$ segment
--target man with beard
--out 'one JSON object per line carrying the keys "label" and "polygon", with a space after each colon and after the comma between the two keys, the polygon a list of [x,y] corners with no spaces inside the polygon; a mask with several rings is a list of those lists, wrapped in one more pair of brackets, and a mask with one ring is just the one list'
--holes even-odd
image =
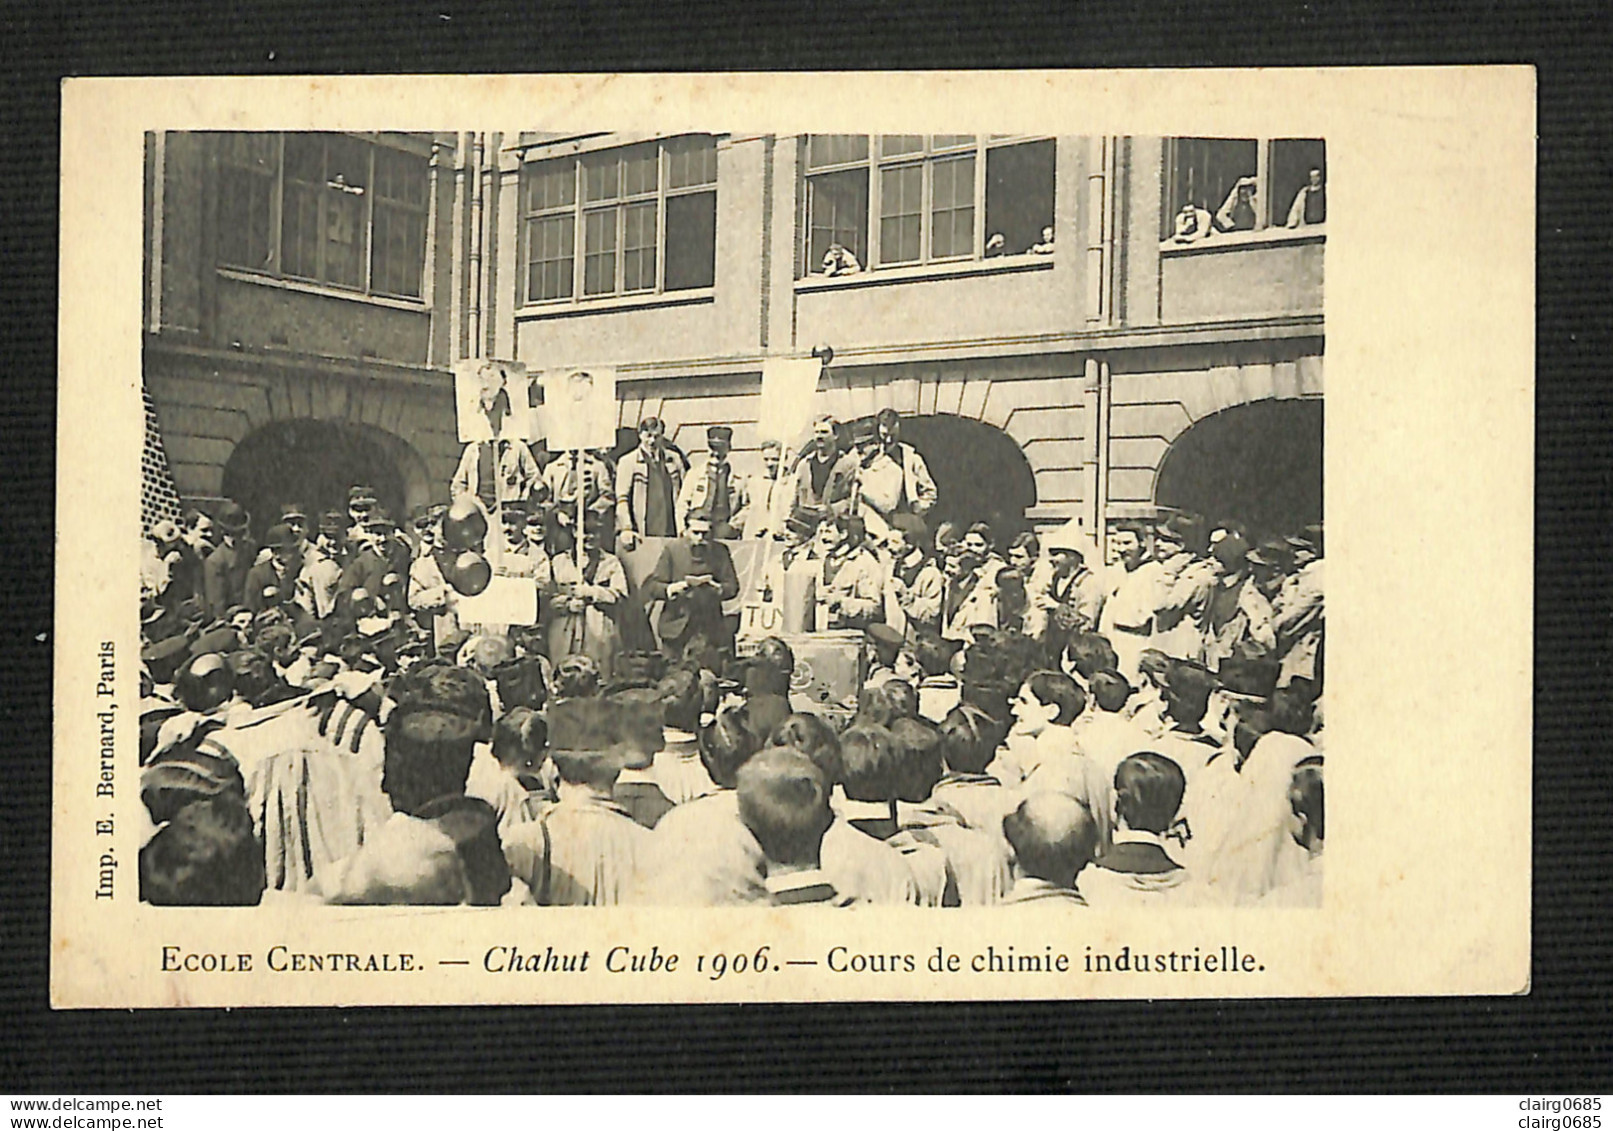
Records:
{"label": "man with beard", "polygon": [[1035,577],[1037,584],[1028,591],[1029,607],[1026,618],[1026,634],[1048,645],[1053,654],[1061,655],[1072,634],[1093,630],[1099,620],[1105,596],[1101,576],[1091,568],[1097,552],[1090,538],[1070,523],[1050,531],[1043,542],[1049,564],[1047,571]]}
{"label": "man with beard", "polygon": [[691,651],[698,652],[703,663],[716,659],[711,653],[731,651],[732,639],[721,605],[739,594],[739,584],[729,549],[712,538],[712,521],[709,513],[699,509],[690,514],[683,538],[669,543],[662,551],[656,567],[644,585],[648,602],[666,601],[658,619],[657,631],[668,659],[678,661]]}
{"label": "man with beard", "polygon": [[1216,581],[1199,623],[1203,636],[1203,663],[1213,671],[1218,670],[1222,661],[1228,657],[1255,658],[1269,654],[1276,646],[1271,604],[1256,584],[1250,572],[1248,544],[1240,534],[1229,534],[1216,542],[1211,552],[1218,568]]}
{"label": "man with beard", "polygon": [[233,501],[227,501],[220,506],[216,521],[220,541],[206,558],[203,568],[205,611],[212,617],[221,619],[231,605],[241,604],[247,577],[257,555],[257,547],[248,535],[249,517],[246,511]]}
{"label": "man with beard", "polygon": [[946,580],[940,569],[926,552],[922,543],[897,525],[886,535],[885,546],[888,557],[887,578],[887,621],[900,631],[911,634],[939,632]]}
{"label": "man with beard", "polygon": [[996,575],[1005,564],[991,552],[991,529],[985,522],[972,525],[948,559],[948,573],[943,605],[943,637],[968,643],[973,640],[972,629],[978,626],[997,627],[998,619]]}
{"label": "man with beard", "polygon": [[1139,662],[1142,651],[1150,646],[1162,585],[1163,571],[1160,563],[1147,557],[1142,531],[1138,526],[1127,524],[1114,530],[1110,537],[1117,560],[1107,573],[1105,599],[1097,630],[1109,640],[1117,656],[1120,672],[1132,683],[1140,678]]}
{"label": "man with beard", "polygon": [[819,618],[818,629],[862,629],[883,620],[883,570],[864,544],[866,535],[862,520],[853,514],[828,519],[819,527],[820,554],[816,585],[817,601],[824,614]]}
{"label": "man with beard", "polygon": [[[881,409],[875,420],[875,434],[859,474],[860,501],[873,510],[884,525],[902,525],[911,527],[912,519],[926,516],[937,500],[937,488],[923,457],[910,445],[900,441],[900,417],[893,409]],[[882,524],[870,521],[870,530],[878,536]]]}

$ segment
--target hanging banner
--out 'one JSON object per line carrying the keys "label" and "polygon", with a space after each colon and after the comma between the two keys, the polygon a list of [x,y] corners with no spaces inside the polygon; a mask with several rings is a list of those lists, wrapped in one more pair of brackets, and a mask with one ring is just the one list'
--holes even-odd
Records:
{"label": "hanging banner", "polygon": [[758,440],[775,439],[788,448],[797,444],[808,431],[817,408],[815,402],[822,364],[818,358],[768,358],[763,361],[759,418],[757,428]]}
{"label": "hanging banner", "polygon": [[616,373],[614,367],[577,366],[544,370],[540,382],[541,400],[531,413],[550,452],[584,449],[610,449],[615,445],[618,408],[616,393]]}
{"label": "hanging banner", "polygon": [[459,441],[466,443],[502,439],[530,439],[530,414],[526,409],[529,402],[529,375],[524,363],[484,358],[466,358],[454,365],[456,411]]}

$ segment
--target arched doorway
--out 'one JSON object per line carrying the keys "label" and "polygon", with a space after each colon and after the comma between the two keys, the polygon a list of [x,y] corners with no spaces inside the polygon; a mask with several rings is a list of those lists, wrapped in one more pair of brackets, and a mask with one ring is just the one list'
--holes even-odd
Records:
{"label": "arched doorway", "polygon": [[1233,406],[1197,421],[1171,444],[1156,475],[1155,501],[1158,505],[1199,513],[1211,519],[1226,518],[1240,520],[1259,532],[1291,532],[1322,520],[1323,484],[1322,472],[1323,406],[1321,398],[1264,400]]}
{"label": "arched doorway", "polygon": [[1002,539],[1024,527],[1024,512],[1037,503],[1035,477],[1021,447],[1008,434],[989,424],[954,415],[903,416],[901,438],[912,445],[924,458],[937,486],[938,501],[927,522],[932,531],[942,521],[989,521]]}
{"label": "arched doorway", "polygon": [[348,489],[357,483],[374,487],[378,501],[398,522],[406,521],[409,508],[425,501],[429,494],[422,461],[403,440],[374,428],[314,420],[291,420],[269,424],[248,435],[236,446],[223,471],[223,493],[250,510],[254,535],[260,536],[278,517],[281,505],[292,502],[302,505],[312,518],[326,509],[346,509]]}

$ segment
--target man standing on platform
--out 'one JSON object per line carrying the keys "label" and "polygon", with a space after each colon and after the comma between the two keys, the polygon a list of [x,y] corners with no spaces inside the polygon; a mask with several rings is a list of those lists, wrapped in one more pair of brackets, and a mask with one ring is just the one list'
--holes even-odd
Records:
{"label": "man standing on platform", "polygon": [[[911,531],[913,516],[921,518],[934,506],[937,498],[937,488],[923,457],[910,445],[900,441],[900,417],[892,408],[881,409],[875,420],[875,448],[870,458],[863,463],[859,478],[861,503],[876,512],[885,525],[902,525]],[[871,532],[880,528],[870,522]]]}
{"label": "man standing on platform", "polygon": [[841,450],[835,418],[823,413],[813,421],[813,440],[794,469],[791,511],[808,530],[816,530],[819,524],[830,515],[832,509],[849,502],[858,466],[856,453]]}
{"label": "man standing on platform", "polygon": [[638,447],[621,458],[617,470],[616,538],[620,549],[631,550],[642,537],[677,537],[677,502],[684,485],[684,470],[681,460],[666,450],[664,422],[654,416],[643,419],[638,426]]}
{"label": "man standing on platform", "polygon": [[700,508],[709,512],[712,523],[712,538],[729,539],[739,536],[733,519],[746,505],[744,478],[736,476],[729,459],[734,431],[729,426],[715,425],[707,428],[708,454],[704,457],[696,457],[683,484],[678,501],[682,525],[687,526],[687,516]]}
{"label": "man standing on platform", "polygon": [[662,551],[658,563],[645,584],[647,602],[666,601],[656,627],[666,656],[677,661],[692,653],[704,663],[714,660],[713,653],[732,650],[732,634],[722,611],[722,602],[736,598],[740,586],[729,549],[712,538],[713,520],[708,512],[698,509],[689,514],[683,538],[668,544]]}
{"label": "man standing on platform", "polygon": [[776,438],[762,441],[759,454],[762,465],[762,470],[747,477],[745,491],[747,503],[741,524],[743,537],[747,539],[770,538],[783,533],[787,496],[791,485],[781,473],[782,457],[782,444]]}

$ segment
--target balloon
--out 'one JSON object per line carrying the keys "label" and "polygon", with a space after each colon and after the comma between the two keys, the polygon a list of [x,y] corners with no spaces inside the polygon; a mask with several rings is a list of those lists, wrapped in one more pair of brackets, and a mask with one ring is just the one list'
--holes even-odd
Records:
{"label": "balloon", "polygon": [[475,596],[483,592],[489,585],[492,575],[490,565],[483,556],[469,549],[457,555],[451,566],[446,579],[457,592],[465,596]]}
{"label": "balloon", "polygon": [[462,496],[451,505],[443,518],[442,531],[443,545],[449,549],[459,551],[477,550],[482,546],[488,531],[487,519],[485,514],[469,496]]}

